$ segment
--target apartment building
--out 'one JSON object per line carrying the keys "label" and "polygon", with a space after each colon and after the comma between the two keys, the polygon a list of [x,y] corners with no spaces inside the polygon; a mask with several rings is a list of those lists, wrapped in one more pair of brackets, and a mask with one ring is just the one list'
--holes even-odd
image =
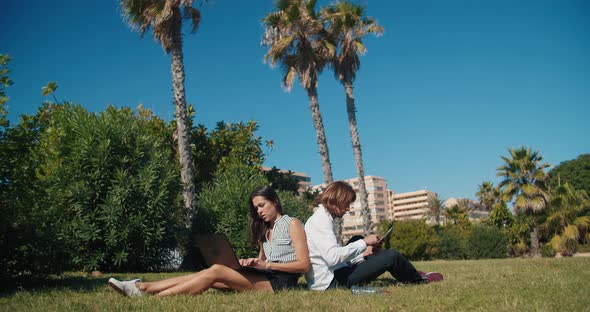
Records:
{"label": "apartment building", "polygon": [[437,196],[435,193],[427,190],[421,190],[403,193],[396,193],[390,190],[389,191],[389,207],[388,216],[390,220],[395,220],[428,219],[425,221],[429,224],[434,223],[434,218],[428,218],[428,213],[430,209],[429,201]]}
{"label": "apartment building", "polygon": [[[371,216],[372,223],[377,223],[388,218],[388,214],[389,200],[386,180],[378,176],[365,176],[365,183],[367,191],[369,208]],[[355,202],[351,204],[351,210],[343,216],[343,223],[342,236],[346,239],[358,234],[363,235],[363,222],[361,214],[361,207],[359,191],[359,178],[351,178],[353,179],[342,180],[351,185],[357,194],[357,198]],[[325,188],[325,184],[313,186],[313,190],[321,190]]]}

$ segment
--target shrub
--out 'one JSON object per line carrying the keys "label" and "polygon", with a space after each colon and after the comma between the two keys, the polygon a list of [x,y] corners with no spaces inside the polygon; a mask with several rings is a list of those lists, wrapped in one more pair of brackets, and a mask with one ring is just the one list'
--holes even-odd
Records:
{"label": "shrub", "polygon": [[437,245],[438,249],[437,258],[442,259],[462,259],[466,258],[466,238],[468,233],[463,227],[457,226],[449,225],[440,228],[438,235],[438,240]]}
{"label": "shrub", "polygon": [[412,260],[427,260],[432,258],[436,253],[436,234],[433,227],[426,224],[424,220],[408,220],[406,221],[397,221],[393,222],[394,228],[390,240],[390,246],[407,257]]}
{"label": "shrub", "polygon": [[[264,159],[264,154],[262,153],[261,138],[255,135],[258,126],[255,121],[232,123],[227,123],[220,121],[213,130],[207,130],[205,126],[199,125],[192,130],[191,135],[191,143],[194,144],[191,151],[195,173],[195,185],[198,191],[207,184],[212,182],[215,174],[219,168],[228,165],[226,162],[237,162],[251,166],[256,166],[261,165]],[[192,107],[188,109],[192,112]]]}
{"label": "shrub", "polygon": [[195,219],[196,226],[204,226],[205,228],[196,228],[192,231],[196,233],[202,233],[210,230],[226,234],[236,253],[239,258],[255,257],[258,253],[255,247],[250,244],[248,224],[249,206],[249,198],[252,191],[257,187],[268,183],[263,174],[257,167],[244,164],[237,161],[228,161],[225,165],[218,169],[213,181],[202,189],[197,203],[199,211],[210,211],[206,215],[208,219],[207,223]]}
{"label": "shrub", "polygon": [[505,258],[507,254],[507,244],[505,236],[498,228],[484,225],[478,225],[473,228],[467,241],[467,256],[472,259],[501,258]]}
{"label": "shrub", "polygon": [[281,200],[282,205],[285,213],[292,217],[299,219],[304,224],[313,213],[311,206],[313,201],[306,200],[303,196],[296,196],[293,192],[289,191],[277,191],[278,195]]}
{"label": "shrub", "polygon": [[[10,280],[41,276],[55,273],[61,273],[69,264],[63,241],[59,239],[59,234],[62,228],[60,211],[52,207],[39,204],[39,199],[44,197],[44,191],[39,188],[36,173],[38,158],[33,154],[41,131],[46,128],[42,110],[35,116],[23,115],[19,123],[14,127],[9,127],[8,120],[0,126],[0,216],[0,268],[0,284],[5,286],[10,284],[16,285],[5,281]],[[0,115],[3,115],[3,105],[0,103]]]}
{"label": "shrub", "polygon": [[159,119],[139,118],[128,108],[118,109],[110,107],[100,114],[89,113],[81,107],[67,104],[54,106],[47,130],[42,133],[38,145],[38,154],[41,161],[37,172],[45,195],[42,205],[62,212],[64,229],[59,237],[66,242],[75,268],[90,270],[96,269],[110,271],[137,271],[154,270],[167,264],[176,245],[175,234],[182,222],[182,207],[180,199],[180,185],[177,172],[178,166],[173,150],[165,143],[172,134],[166,130],[154,131],[157,127],[149,127],[146,123],[163,124]]}
{"label": "shrub", "polygon": [[517,257],[521,257],[525,255],[528,251],[528,246],[525,241],[520,241],[518,242],[510,245],[509,248],[509,252],[512,256]]}

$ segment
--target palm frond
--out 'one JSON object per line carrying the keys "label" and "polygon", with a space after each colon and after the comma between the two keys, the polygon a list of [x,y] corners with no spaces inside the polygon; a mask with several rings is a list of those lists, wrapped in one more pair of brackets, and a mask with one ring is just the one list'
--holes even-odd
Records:
{"label": "palm frond", "polygon": [[580,233],[578,227],[574,225],[568,225],[564,230],[561,236],[566,239],[571,240],[578,240],[580,237]]}
{"label": "palm frond", "polygon": [[590,216],[583,216],[576,218],[574,221],[574,225],[578,226],[577,227],[585,230],[590,229]]}

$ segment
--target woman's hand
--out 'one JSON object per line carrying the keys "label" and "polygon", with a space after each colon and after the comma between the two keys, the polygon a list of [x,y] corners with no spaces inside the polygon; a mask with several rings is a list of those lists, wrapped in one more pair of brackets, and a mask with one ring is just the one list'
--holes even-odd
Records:
{"label": "woman's hand", "polygon": [[249,258],[247,259],[240,259],[239,261],[240,265],[245,266],[253,266],[254,263],[261,260],[258,258]]}
{"label": "woman's hand", "polygon": [[372,255],[377,254],[375,253],[379,252],[379,247],[377,246],[368,246],[366,250],[363,254],[363,255],[365,258]]}
{"label": "woman's hand", "polygon": [[267,267],[267,262],[261,259],[257,258],[256,259],[252,259],[255,260],[248,266],[253,267],[257,269],[264,270],[265,270],[269,267]]}
{"label": "woman's hand", "polygon": [[372,234],[362,239],[365,241],[366,245],[371,246],[377,245],[378,241],[379,241],[379,237],[377,235],[373,234]]}

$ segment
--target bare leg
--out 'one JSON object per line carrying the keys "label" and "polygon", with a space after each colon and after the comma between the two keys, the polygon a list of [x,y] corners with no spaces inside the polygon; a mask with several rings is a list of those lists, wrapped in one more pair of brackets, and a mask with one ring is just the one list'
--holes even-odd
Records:
{"label": "bare leg", "polygon": [[168,296],[180,294],[190,294],[194,295],[199,294],[214,286],[220,286],[224,285],[233,290],[240,291],[254,290],[263,291],[272,291],[272,287],[266,276],[254,273],[242,273],[234,270],[222,265],[214,265],[210,268],[191,275],[191,279],[157,293],[158,296]]}
{"label": "bare leg", "polygon": [[191,279],[195,276],[201,272],[196,272],[198,273],[194,273],[182,276],[161,280],[162,281],[137,283],[137,287],[142,291],[152,294],[159,292],[187,281]]}

